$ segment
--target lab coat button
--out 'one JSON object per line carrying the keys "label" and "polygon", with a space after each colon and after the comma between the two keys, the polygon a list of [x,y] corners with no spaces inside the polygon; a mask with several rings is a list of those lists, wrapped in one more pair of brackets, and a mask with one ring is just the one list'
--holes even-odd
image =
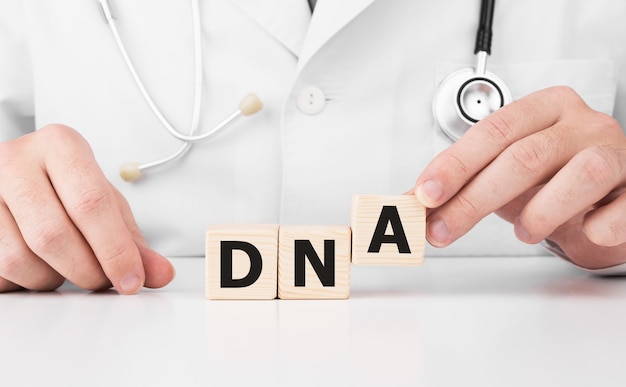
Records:
{"label": "lab coat button", "polygon": [[297,97],[297,105],[300,111],[306,114],[313,115],[320,113],[323,109],[326,101],[325,95],[320,88],[313,86],[307,86],[300,91]]}

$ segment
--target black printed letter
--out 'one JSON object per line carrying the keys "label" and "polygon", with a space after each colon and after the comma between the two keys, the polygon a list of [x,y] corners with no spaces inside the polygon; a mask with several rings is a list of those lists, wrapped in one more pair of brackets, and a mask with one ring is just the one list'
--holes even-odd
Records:
{"label": "black printed letter", "polygon": [[[400,218],[398,210],[396,206],[383,206],[382,210],[368,249],[368,253],[379,253],[382,243],[393,243],[397,245],[399,253],[405,253],[410,254],[411,252]],[[386,235],[385,232],[389,223],[390,223],[393,231],[393,235]]]}
{"label": "black printed letter", "polygon": [[307,255],[312,266],[321,282],[324,287],[335,287],[335,240],[324,240],[324,262],[323,264],[309,240],[295,240],[294,249],[295,287],[301,287],[306,286],[305,281],[305,262]]}
{"label": "black printed letter", "polygon": [[[221,288],[240,288],[252,285],[261,275],[263,263],[261,255],[258,249],[250,243],[241,241],[221,241],[220,249],[221,267]],[[233,273],[233,250],[240,250],[246,253],[250,259],[250,270],[244,278],[238,279],[232,279]]]}

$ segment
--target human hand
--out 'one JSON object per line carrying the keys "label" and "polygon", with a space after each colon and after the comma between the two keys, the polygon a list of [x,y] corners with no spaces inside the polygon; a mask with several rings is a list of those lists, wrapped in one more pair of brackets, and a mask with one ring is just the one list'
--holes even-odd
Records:
{"label": "human hand", "polygon": [[0,144],[0,293],[23,288],[34,290],[52,290],[57,288],[67,279],[84,289],[95,290],[113,286],[122,294],[134,294],[143,286],[153,288],[165,286],[173,279],[174,269],[167,260],[149,248],[133,218],[129,205],[123,197],[106,179],[96,162],[89,146],[82,136],[72,129],[61,125],[49,125],[36,132]]}
{"label": "human hand", "polygon": [[493,212],[513,223],[517,238],[526,243],[538,243],[546,238],[558,244],[574,263],[590,269],[603,268],[626,262],[626,139],[618,122],[608,115],[591,110],[573,90],[565,87],[554,87],[537,92],[505,106],[476,124],[452,146],[433,159],[417,180],[414,190],[419,200],[428,207],[427,239],[433,245],[439,247],[447,246],[467,232],[486,215]]}

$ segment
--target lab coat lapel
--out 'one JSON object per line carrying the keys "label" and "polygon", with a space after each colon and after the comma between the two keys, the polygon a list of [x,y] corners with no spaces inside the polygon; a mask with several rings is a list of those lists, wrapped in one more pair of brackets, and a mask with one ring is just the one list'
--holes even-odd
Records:
{"label": "lab coat lapel", "polygon": [[307,0],[230,0],[234,3],[255,20],[273,36],[287,48],[298,58],[300,55],[302,46],[307,30],[311,18],[311,14]]}
{"label": "lab coat lapel", "polygon": [[[298,72],[302,69],[315,53],[331,38],[367,7],[376,0],[318,0],[316,6],[315,11],[310,23],[302,49],[298,66]],[[300,2],[307,3],[304,0],[296,0],[296,2]]]}

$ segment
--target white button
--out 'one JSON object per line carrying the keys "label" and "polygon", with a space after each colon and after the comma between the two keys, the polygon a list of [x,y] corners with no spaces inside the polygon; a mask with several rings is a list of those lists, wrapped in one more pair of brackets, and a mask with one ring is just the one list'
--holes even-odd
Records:
{"label": "white button", "polygon": [[306,114],[314,115],[319,113],[323,110],[326,100],[325,96],[321,89],[317,87],[313,86],[307,86],[300,91],[297,98],[297,105],[300,111]]}

